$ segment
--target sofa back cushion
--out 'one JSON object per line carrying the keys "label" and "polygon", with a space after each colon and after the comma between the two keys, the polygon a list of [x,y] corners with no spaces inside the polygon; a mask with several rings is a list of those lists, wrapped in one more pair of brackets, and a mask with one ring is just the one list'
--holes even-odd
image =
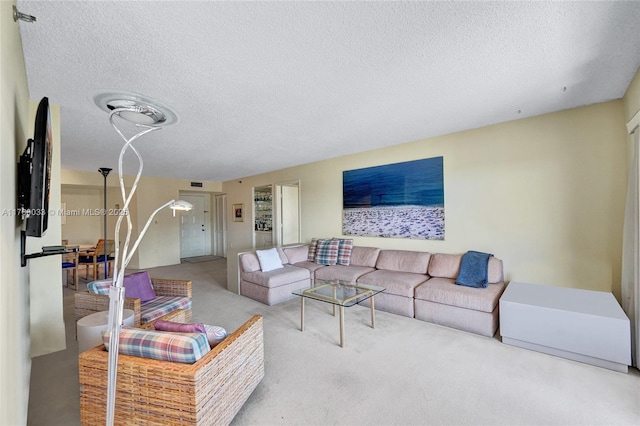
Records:
{"label": "sofa back cushion", "polygon": [[498,283],[504,281],[503,270],[503,261],[495,257],[491,257],[488,264],[488,283]]}
{"label": "sofa back cushion", "polygon": [[[260,262],[256,253],[254,252],[250,252],[241,254],[239,261],[243,272],[255,272],[261,270]],[[287,264],[290,262],[281,247],[276,248],[282,264]]]}
{"label": "sofa back cushion", "polygon": [[142,302],[146,302],[155,299],[156,295],[147,271],[135,272],[124,277],[123,284],[125,288],[125,297],[130,298],[138,298]]}
{"label": "sofa back cushion", "polygon": [[450,254],[436,253],[431,257],[428,269],[428,273],[431,277],[446,278],[453,279],[458,278],[462,254]]}
{"label": "sofa back cushion", "polygon": [[171,321],[162,320],[158,320],[153,323],[155,330],[162,331],[185,333],[204,333],[207,337],[208,342],[211,348],[214,347],[228,336],[227,330],[222,327],[209,325],[201,323],[179,323]]}
{"label": "sofa back cushion", "polygon": [[[205,333],[178,333],[130,328],[123,328],[120,335],[118,352],[123,354],[159,360],[192,364],[201,358],[211,350]],[[110,330],[103,332],[103,342],[109,351]]]}
{"label": "sofa back cushion", "polygon": [[358,266],[375,267],[381,248],[353,246],[351,254],[350,265]]}
{"label": "sofa back cushion", "polygon": [[[433,277],[455,279],[458,277],[459,273],[462,254],[450,254],[436,253],[431,256],[428,270],[428,274]],[[498,259],[495,257],[491,257],[488,264],[488,283],[498,283],[503,281],[503,267],[502,260]]]}
{"label": "sofa back cushion", "polygon": [[240,255],[240,263],[243,272],[255,272],[260,270],[260,265],[259,260],[255,252],[250,253],[244,253]]}
{"label": "sofa back cushion", "polygon": [[427,271],[431,254],[426,252],[398,250],[381,250],[376,263],[376,268],[380,270],[385,270],[423,274],[427,274]]}
{"label": "sofa back cushion", "polygon": [[291,247],[287,247],[283,249],[284,252],[287,257],[290,264],[293,264],[301,262],[307,261],[309,252],[309,245],[303,245],[301,246]]}

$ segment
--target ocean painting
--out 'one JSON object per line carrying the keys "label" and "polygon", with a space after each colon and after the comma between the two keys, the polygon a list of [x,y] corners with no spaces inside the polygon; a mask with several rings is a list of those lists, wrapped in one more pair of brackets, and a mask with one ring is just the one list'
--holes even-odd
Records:
{"label": "ocean painting", "polygon": [[347,171],[343,171],[343,235],[396,238],[444,240],[444,202],[443,157],[425,159]]}

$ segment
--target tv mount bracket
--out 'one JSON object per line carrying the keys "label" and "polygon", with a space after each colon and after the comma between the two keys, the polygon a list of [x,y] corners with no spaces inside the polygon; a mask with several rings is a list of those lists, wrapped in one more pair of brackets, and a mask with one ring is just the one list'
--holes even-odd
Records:
{"label": "tv mount bracket", "polygon": [[27,265],[27,261],[30,259],[49,256],[54,255],[58,255],[78,251],[77,247],[71,250],[67,250],[65,246],[60,245],[54,246],[42,246],[42,252],[38,252],[30,254],[25,254],[26,240],[26,231],[22,230],[21,233],[21,267],[25,267]]}

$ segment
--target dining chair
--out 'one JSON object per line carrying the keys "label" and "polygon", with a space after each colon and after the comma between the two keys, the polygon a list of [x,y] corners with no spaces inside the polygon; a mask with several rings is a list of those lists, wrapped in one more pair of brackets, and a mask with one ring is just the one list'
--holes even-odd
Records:
{"label": "dining chair", "polygon": [[88,279],[88,268],[93,267],[93,280],[97,280],[100,266],[105,263],[105,255],[107,260],[108,274],[111,274],[113,256],[111,256],[115,250],[115,240],[106,240],[106,245],[103,239],[99,239],[98,242],[92,252],[86,251],[79,256],[79,266],[85,266],[85,279]]}
{"label": "dining chair", "polygon": [[78,291],[78,274],[77,270],[79,257],[78,252],[78,246],[70,246],[65,243],[66,250],[69,252],[62,254],[62,268],[66,273],[66,287],[69,288],[70,278],[71,278],[73,285],[74,290]]}

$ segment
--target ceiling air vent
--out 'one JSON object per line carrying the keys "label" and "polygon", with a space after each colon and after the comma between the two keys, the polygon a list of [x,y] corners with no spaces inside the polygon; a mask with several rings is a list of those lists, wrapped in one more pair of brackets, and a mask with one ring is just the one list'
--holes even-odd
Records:
{"label": "ceiling air vent", "polygon": [[196,187],[201,188],[203,187],[203,183],[201,182],[191,182],[191,187]]}

